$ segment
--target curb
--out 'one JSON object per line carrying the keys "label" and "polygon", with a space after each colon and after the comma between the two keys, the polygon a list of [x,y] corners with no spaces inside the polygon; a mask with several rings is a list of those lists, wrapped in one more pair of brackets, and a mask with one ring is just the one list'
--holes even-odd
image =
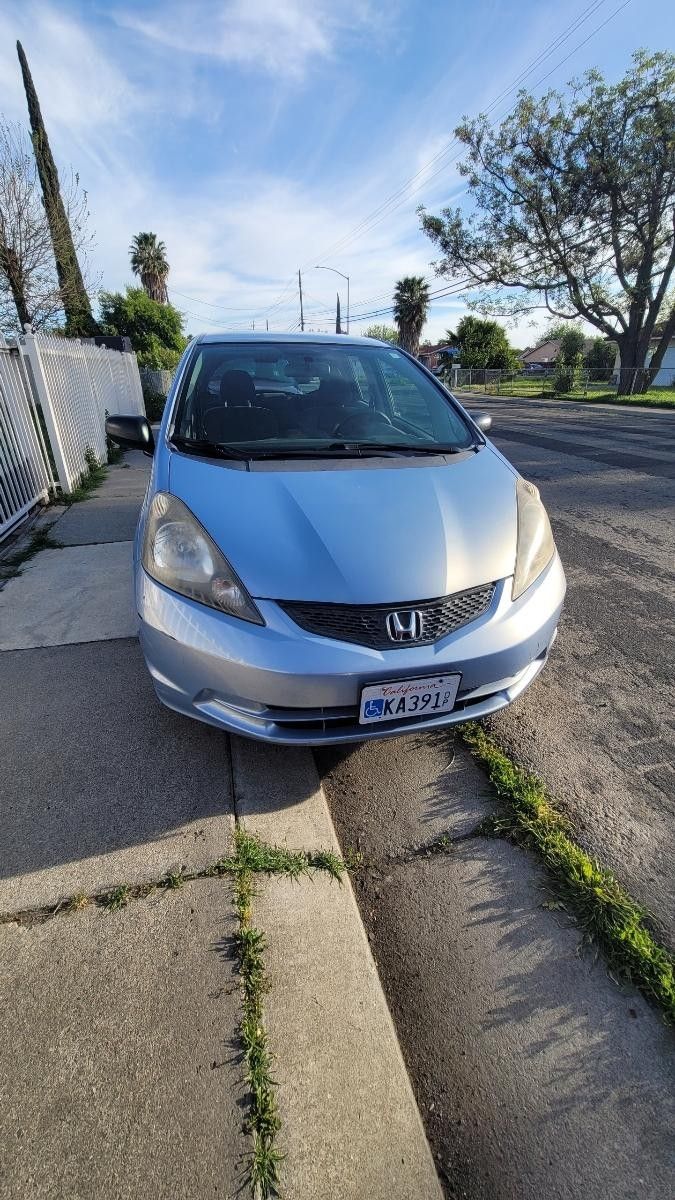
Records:
{"label": "curb", "polygon": [[[271,986],[265,1002],[266,1025],[275,1062],[282,1127],[279,1143],[286,1156],[282,1165],[282,1191],[295,1200],[322,1200],[339,1196],[344,1200],[441,1200],[443,1195],[393,1024],[348,877],[341,885],[317,875],[297,882],[270,877],[261,888],[255,903],[255,919],[267,936],[266,960]],[[341,852],[311,753],[231,738],[235,809],[248,831],[267,842],[305,850],[328,849]]]}

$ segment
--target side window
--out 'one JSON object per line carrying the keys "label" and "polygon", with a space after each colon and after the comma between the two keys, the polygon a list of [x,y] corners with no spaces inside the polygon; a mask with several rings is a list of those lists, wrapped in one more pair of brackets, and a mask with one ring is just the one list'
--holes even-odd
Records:
{"label": "side window", "polygon": [[396,361],[380,360],[380,366],[390,398],[394,415],[430,435],[434,434],[434,424],[426,392],[410,377],[397,367]]}
{"label": "side window", "polygon": [[188,429],[192,430],[192,420],[198,388],[199,381],[203,370],[203,354],[200,350],[196,357],[189,376],[183,402],[183,417],[181,422],[183,434]]}
{"label": "side window", "polygon": [[358,391],[363,402],[373,407],[374,401],[373,390],[361,359],[353,356],[349,356],[349,362]]}

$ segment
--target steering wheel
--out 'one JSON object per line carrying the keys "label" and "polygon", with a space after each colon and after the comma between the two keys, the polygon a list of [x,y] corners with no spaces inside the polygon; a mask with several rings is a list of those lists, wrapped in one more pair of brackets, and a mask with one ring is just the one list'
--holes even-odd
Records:
{"label": "steering wheel", "polygon": [[383,426],[389,428],[393,427],[389,417],[384,414],[371,411],[367,413],[356,413],[346,417],[334,428],[334,435],[342,437],[359,437],[377,435]]}

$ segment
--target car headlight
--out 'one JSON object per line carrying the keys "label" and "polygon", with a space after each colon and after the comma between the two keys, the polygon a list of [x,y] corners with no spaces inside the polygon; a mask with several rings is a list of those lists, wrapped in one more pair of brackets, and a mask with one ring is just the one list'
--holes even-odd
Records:
{"label": "car headlight", "polygon": [[198,602],[250,622],[262,625],[264,620],[245,588],[214,543],[184,503],[175,496],[160,492],[153,497],[146,524],[142,560],[145,571],[154,579],[168,588]]}
{"label": "car headlight", "polygon": [[549,563],[555,551],[555,546],[548,516],[540,498],[538,489],[531,483],[519,478],[516,483],[517,505],[517,540],[516,559],[512,590],[512,599],[516,600],[537,578]]}

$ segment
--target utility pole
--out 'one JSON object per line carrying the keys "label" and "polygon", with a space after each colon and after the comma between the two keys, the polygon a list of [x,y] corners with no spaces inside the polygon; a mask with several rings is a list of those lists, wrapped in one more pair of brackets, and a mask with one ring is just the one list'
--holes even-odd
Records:
{"label": "utility pole", "polygon": [[350,329],[350,277],[332,267],[321,266],[317,265],[314,269],[322,269],[331,271],[339,275],[346,280],[347,286],[347,320],[346,318],[347,327],[346,332],[349,333]]}
{"label": "utility pole", "polygon": [[303,301],[302,291],[301,272],[299,268],[298,271],[299,294],[300,308],[300,323],[301,331],[304,332],[304,324]]}

